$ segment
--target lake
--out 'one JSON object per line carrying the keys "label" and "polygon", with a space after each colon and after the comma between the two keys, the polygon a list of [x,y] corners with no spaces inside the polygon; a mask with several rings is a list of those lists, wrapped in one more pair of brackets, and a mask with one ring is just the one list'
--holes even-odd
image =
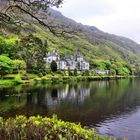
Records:
{"label": "lake", "polygon": [[80,123],[88,128],[95,128],[96,132],[104,136],[116,136],[120,140],[125,136],[130,140],[140,140],[140,79],[136,78],[134,79],[113,80],[107,81],[100,81],[84,82],[65,84],[35,85],[33,86],[21,85],[10,88],[0,89],[0,116],[7,118],[9,117],[13,117],[17,115],[24,115],[29,116],[34,115],[51,116],[56,113],[59,119],[72,122]]}

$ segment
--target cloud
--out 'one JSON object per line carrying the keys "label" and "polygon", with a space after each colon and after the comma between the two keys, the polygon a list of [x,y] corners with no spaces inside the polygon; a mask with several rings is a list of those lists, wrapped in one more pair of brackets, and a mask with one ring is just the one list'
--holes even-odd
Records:
{"label": "cloud", "polygon": [[131,38],[140,43],[140,36],[139,38],[140,30],[140,10],[139,5],[140,7],[140,1],[138,0],[65,0],[64,4],[63,5],[59,10],[60,11],[66,16],[84,24],[95,26],[104,31],[120,35],[124,35],[127,37]]}
{"label": "cloud", "polygon": [[65,1],[62,8],[61,7],[60,11],[66,14],[70,17],[77,18],[75,19],[79,18],[79,14],[81,19],[85,17],[87,18],[100,15],[105,15],[110,13],[114,10],[111,4],[110,3],[106,3],[106,0],[93,0],[95,1],[91,0],[65,0]]}

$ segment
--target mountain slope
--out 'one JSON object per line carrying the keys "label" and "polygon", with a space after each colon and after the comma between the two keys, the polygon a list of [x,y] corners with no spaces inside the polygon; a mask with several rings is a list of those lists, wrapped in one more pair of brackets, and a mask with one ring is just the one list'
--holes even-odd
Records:
{"label": "mountain slope", "polygon": [[[56,21],[56,19],[60,22],[62,23],[60,24],[67,24],[73,27],[77,27],[75,28],[82,31],[80,32],[84,32],[86,36],[86,39],[92,43],[92,44],[96,43],[96,39],[102,39],[111,41],[116,44],[122,47],[130,50],[135,52],[136,53],[140,53],[140,45],[135,42],[132,40],[124,37],[118,36],[111,34],[106,33],[93,26],[89,26],[80,24],[81,23],[76,23],[75,21],[65,17],[59,12],[57,11],[52,10],[50,11],[51,13],[51,17],[53,17]],[[98,43],[98,40],[97,41]]]}
{"label": "mountain slope", "polygon": [[[41,38],[42,40],[47,39],[48,43],[48,49],[52,51],[55,47],[57,49],[61,56],[67,55],[71,55],[72,54],[75,47],[77,47],[80,53],[82,53],[87,61],[89,61],[91,65],[91,67],[95,67],[95,62],[102,61],[109,61],[113,59],[117,61],[121,61],[121,62],[133,65],[137,65],[140,63],[140,59],[139,55],[140,51],[140,45],[130,39],[127,38],[106,33],[93,26],[82,25],[82,24],[63,16],[60,12],[50,9],[50,16],[48,17],[45,12],[40,12],[40,16],[44,18],[46,18],[47,17],[47,21],[51,22],[52,25],[63,25],[64,29],[69,28],[71,28],[71,30],[76,30],[77,32],[78,33],[74,34],[69,33],[67,38],[54,36],[47,28],[45,28],[34,22],[31,23],[27,22],[24,24],[24,30],[18,36],[32,33]],[[9,31],[8,34],[10,34]]]}

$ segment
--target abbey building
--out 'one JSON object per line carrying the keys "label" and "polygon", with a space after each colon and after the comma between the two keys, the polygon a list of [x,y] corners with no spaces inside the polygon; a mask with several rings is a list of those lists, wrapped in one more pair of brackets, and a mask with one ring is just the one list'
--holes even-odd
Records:
{"label": "abbey building", "polygon": [[56,61],[57,65],[57,68],[60,70],[68,70],[68,69],[72,70],[76,69],[78,71],[85,72],[83,71],[89,70],[89,62],[85,61],[82,55],[77,53],[79,52],[78,51],[76,47],[74,50],[74,55],[72,56],[66,56],[63,58],[61,58],[58,54],[56,50],[55,50],[52,52],[48,52],[48,53],[44,59],[46,62],[47,67],[51,67],[50,66],[52,62],[52,61]]}

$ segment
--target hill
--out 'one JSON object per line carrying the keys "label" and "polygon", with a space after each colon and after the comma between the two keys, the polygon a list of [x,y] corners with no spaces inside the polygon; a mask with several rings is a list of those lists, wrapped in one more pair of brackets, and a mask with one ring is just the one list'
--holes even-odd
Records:
{"label": "hill", "polygon": [[[59,12],[52,9],[50,9],[50,14],[49,18],[45,12],[40,12],[40,17],[45,18],[47,17],[46,23],[48,21],[49,21],[51,25],[55,25],[63,27],[65,30],[69,30],[68,28],[77,32],[75,33],[68,33],[66,37],[57,36],[53,35],[47,28],[43,27],[35,22],[30,22],[31,18],[26,18],[28,19],[24,24],[24,28],[18,35],[19,37],[24,35],[27,34],[31,34],[31,33],[40,38],[43,40],[47,40],[48,44],[48,51],[50,51],[56,48],[61,56],[67,55],[71,55],[73,52],[74,48],[78,48],[79,52],[83,54],[86,60],[90,62],[91,68],[102,69],[106,69],[111,67],[106,67],[112,63],[116,62],[115,63],[119,62],[120,64],[114,64],[117,65],[125,65],[134,69],[134,70],[139,69],[140,57],[140,45],[132,40],[127,38],[107,33],[104,32],[93,26],[82,25],[81,23],[78,23],[73,20],[68,18],[64,16]],[[17,36],[14,32],[13,28],[7,25],[6,29],[8,29],[6,32],[1,30],[1,34],[3,35],[14,36],[12,35]]]}

